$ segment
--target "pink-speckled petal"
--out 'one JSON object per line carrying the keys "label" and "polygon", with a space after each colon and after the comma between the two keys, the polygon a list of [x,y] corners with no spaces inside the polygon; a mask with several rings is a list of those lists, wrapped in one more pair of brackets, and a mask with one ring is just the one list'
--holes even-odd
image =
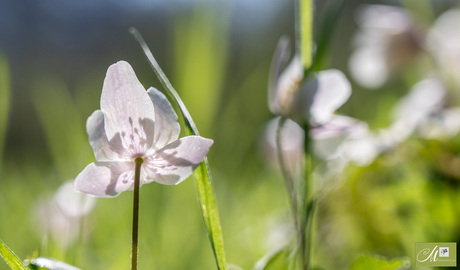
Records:
{"label": "pink-speckled petal", "polygon": [[146,183],[154,181],[166,185],[174,185],[179,183],[186,179],[201,162],[208,152],[213,141],[199,136],[188,136],[175,141],[169,144],[163,148],[157,151],[155,155],[145,159],[144,164],[145,177]]}
{"label": "pink-speckled petal", "polygon": [[86,194],[101,197],[112,197],[116,196],[122,192],[132,188],[134,180],[134,172],[135,166],[134,162],[95,162],[90,164],[79,174],[75,180],[74,185],[75,190]]}
{"label": "pink-speckled petal", "polygon": [[108,142],[104,127],[104,116],[101,110],[97,110],[87,119],[86,127],[89,138],[90,145],[92,146],[95,157],[97,161],[114,161],[119,159],[119,155],[112,149]]}
{"label": "pink-speckled petal", "polygon": [[155,127],[154,128],[155,117],[154,106],[145,89],[137,78],[131,66],[127,62],[121,61],[110,66],[107,72],[104,82],[101,97],[101,110],[104,115],[104,125],[106,134],[110,145],[121,155],[138,156],[142,155],[153,146]]}
{"label": "pink-speckled petal", "polygon": [[154,148],[159,149],[163,147],[171,142],[176,140],[179,136],[180,130],[180,126],[178,122],[177,123],[178,117],[165,95],[156,89],[152,87],[147,90],[147,92],[154,105],[155,111],[155,125],[154,144]]}

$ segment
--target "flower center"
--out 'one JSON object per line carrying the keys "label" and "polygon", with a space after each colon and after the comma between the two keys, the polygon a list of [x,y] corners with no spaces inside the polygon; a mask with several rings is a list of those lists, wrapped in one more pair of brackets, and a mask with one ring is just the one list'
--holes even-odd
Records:
{"label": "flower center", "polygon": [[126,132],[122,132],[121,135],[125,146],[131,154],[132,157],[135,158],[144,155],[148,147],[147,144],[147,138],[144,125],[145,125],[144,121],[141,119],[138,120],[138,123],[134,123],[132,118],[130,116],[128,120],[131,127],[131,129]]}
{"label": "flower center", "polygon": [[138,166],[142,165],[144,161],[144,158],[142,157],[136,157],[134,160],[135,164]]}

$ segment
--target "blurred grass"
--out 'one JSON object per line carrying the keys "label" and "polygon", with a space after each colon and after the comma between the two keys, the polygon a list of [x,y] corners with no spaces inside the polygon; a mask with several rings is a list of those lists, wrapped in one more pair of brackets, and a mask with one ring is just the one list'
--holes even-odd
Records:
{"label": "blurred grass", "polygon": [[[191,113],[197,120],[197,124],[203,136],[210,136],[212,127],[211,124],[218,108],[218,103],[226,72],[229,42],[229,21],[225,18],[230,15],[212,13],[210,7],[203,5],[197,4],[192,13],[193,14],[177,17],[174,24],[175,28],[173,45],[175,43],[174,52],[175,67],[174,78],[174,84]],[[221,16],[219,19],[215,16]]]}
{"label": "blurred grass", "polygon": [[10,77],[9,64],[7,59],[5,55],[0,53],[0,171],[1,173],[3,162],[4,149],[6,130],[7,132],[7,126],[9,113],[10,93]]}
{"label": "blurred grass", "polygon": [[65,84],[56,78],[44,75],[38,81],[34,82],[36,89],[32,95],[32,99],[43,128],[55,167],[59,171],[59,175],[63,181],[74,178],[80,171],[82,167],[88,163],[88,157],[92,155],[85,129],[85,120],[78,110],[72,97]]}

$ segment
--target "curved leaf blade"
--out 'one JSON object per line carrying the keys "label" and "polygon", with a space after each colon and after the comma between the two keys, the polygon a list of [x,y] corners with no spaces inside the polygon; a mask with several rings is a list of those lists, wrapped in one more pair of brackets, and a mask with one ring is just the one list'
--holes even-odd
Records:
{"label": "curved leaf blade", "polygon": [[29,268],[24,265],[24,264],[14,253],[4,242],[0,240],[0,255],[12,270],[30,270]]}

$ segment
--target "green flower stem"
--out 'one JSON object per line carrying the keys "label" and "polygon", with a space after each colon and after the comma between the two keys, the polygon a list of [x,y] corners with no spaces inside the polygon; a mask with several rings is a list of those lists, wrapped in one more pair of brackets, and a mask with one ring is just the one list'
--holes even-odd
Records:
{"label": "green flower stem", "polygon": [[299,50],[301,55],[303,66],[306,73],[310,69],[312,65],[313,55],[313,5],[314,7],[313,0],[299,0],[297,10],[298,8],[297,31],[300,39]]}
{"label": "green flower stem", "polygon": [[300,222],[299,217],[298,198],[296,189],[293,177],[290,173],[285,162],[282,149],[282,129],[285,122],[288,119],[283,117],[279,119],[277,128],[276,133],[276,142],[277,154],[279,163],[285,182],[286,187],[288,192],[293,219],[297,236],[298,243],[300,264],[305,265],[306,260],[305,253],[306,255],[305,232],[304,228]]}
{"label": "green flower stem", "polygon": [[140,175],[140,171],[143,159],[139,157],[135,159],[134,191],[133,200],[133,212],[132,235],[132,242],[131,265],[131,270],[137,270],[138,256],[138,239],[139,211],[139,207]]}
{"label": "green flower stem", "polygon": [[311,176],[313,168],[313,162],[311,154],[311,150],[310,145],[311,141],[309,135],[310,127],[308,123],[305,123],[303,128],[305,132],[304,147],[305,158],[304,159],[304,185],[302,197],[302,215],[301,230],[303,234],[302,236],[305,246],[303,250],[304,253],[303,256],[305,259],[303,265],[303,269],[310,269],[310,264],[311,246],[312,238],[313,218],[316,204],[315,195],[314,189]]}

